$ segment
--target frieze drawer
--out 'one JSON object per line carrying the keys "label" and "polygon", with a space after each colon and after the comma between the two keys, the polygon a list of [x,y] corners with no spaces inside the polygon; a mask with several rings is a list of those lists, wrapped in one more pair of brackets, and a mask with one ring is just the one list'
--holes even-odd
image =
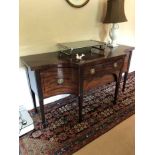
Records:
{"label": "frieze drawer", "polygon": [[102,76],[104,74],[112,73],[120,70],[123,65],[124,61],[124,58],[120,58],[118,59],[113,61],[105,62],[98,64],[90,64],[89,66],[85,66],[84,69],[84,78],[89,78],[101,75]]}

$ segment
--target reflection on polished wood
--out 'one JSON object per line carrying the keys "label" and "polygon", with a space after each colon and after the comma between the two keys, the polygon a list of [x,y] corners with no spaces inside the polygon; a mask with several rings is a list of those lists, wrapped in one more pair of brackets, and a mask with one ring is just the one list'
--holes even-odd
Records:
{"label": "reflection on polished wood", "polygon": [[[70,93],[77,94],[78,82],[78,73],[77,75],[78,70],[73,68],[48,68],[50,69],[43,70],[40,72],[41,80],[42,89],[44,98],[45,98],[56,95],[66,93]],[[60,83],[57,82],[59,81]]]}

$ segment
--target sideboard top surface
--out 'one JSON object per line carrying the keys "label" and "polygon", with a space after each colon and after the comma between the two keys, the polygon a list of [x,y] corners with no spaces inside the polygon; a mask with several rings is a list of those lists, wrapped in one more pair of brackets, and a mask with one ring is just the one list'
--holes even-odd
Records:
{"label": "sideboard top surface", "polygon": [[[101,59],[105,59],[105,60],[116,57],[124,55],[127,51],[131,51],[135,48],[133,47],[122,45],[120,45],[114,48],[110,48],[108,47],[104,49],[105,50],[100,52],[105,54],[97,54],[93,52],[93,54],[90,52],[89,51],[85,53],[85,55],[82,60],[83,61],[80,61],[75,58],[76,56],[74,55],[70,57],[71,56],[59,56],[59,52],[52,52],[40,54],[24,56],[20,57],[21,60],[23,64],[30,68],[32,70],[36,70],[41,69],[48,66],[52,66],[63,67],[68,66],[66,67],[71,67],[79,65],[93,61],[99,60]],[[83,51],[84,53],[83,49],[80,49],[82,53]],[[97,48],[96,51],[97,53]],[[95,49],[94,50],[95,52]]]}

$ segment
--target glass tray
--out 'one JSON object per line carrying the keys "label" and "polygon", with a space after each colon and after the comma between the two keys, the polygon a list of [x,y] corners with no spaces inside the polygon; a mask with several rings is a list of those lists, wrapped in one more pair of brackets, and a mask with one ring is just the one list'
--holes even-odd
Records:
{"label": "glass tray", "polygon": [[67,55],[71,55],[73,52],[73,50],[82,49],[82,48],[86,48],[90,47],[90,48],[94,47],[100,49],[101,49],[105,48],[107,44],[104,42],[93,40],[85,40],[83,41],[77,41],[73,42],[59,43],[57,44],[62,53],[66,54]]}

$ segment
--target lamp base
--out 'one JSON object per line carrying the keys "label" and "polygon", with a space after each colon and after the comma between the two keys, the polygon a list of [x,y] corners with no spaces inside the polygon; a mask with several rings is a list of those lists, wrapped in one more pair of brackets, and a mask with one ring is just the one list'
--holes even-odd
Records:
{"label": "lamp base", "polygon": [[107,46],[111,48],[117,47],[120,46],[116,43],[109,43]]}
{"label": "lamp base", "polygon": [[111,40],[110,47],[114,47],[119,46],[117,44],[117,40],[119,25],[117,23],[113,23],[111,28],[109,32],[109,36]]}

